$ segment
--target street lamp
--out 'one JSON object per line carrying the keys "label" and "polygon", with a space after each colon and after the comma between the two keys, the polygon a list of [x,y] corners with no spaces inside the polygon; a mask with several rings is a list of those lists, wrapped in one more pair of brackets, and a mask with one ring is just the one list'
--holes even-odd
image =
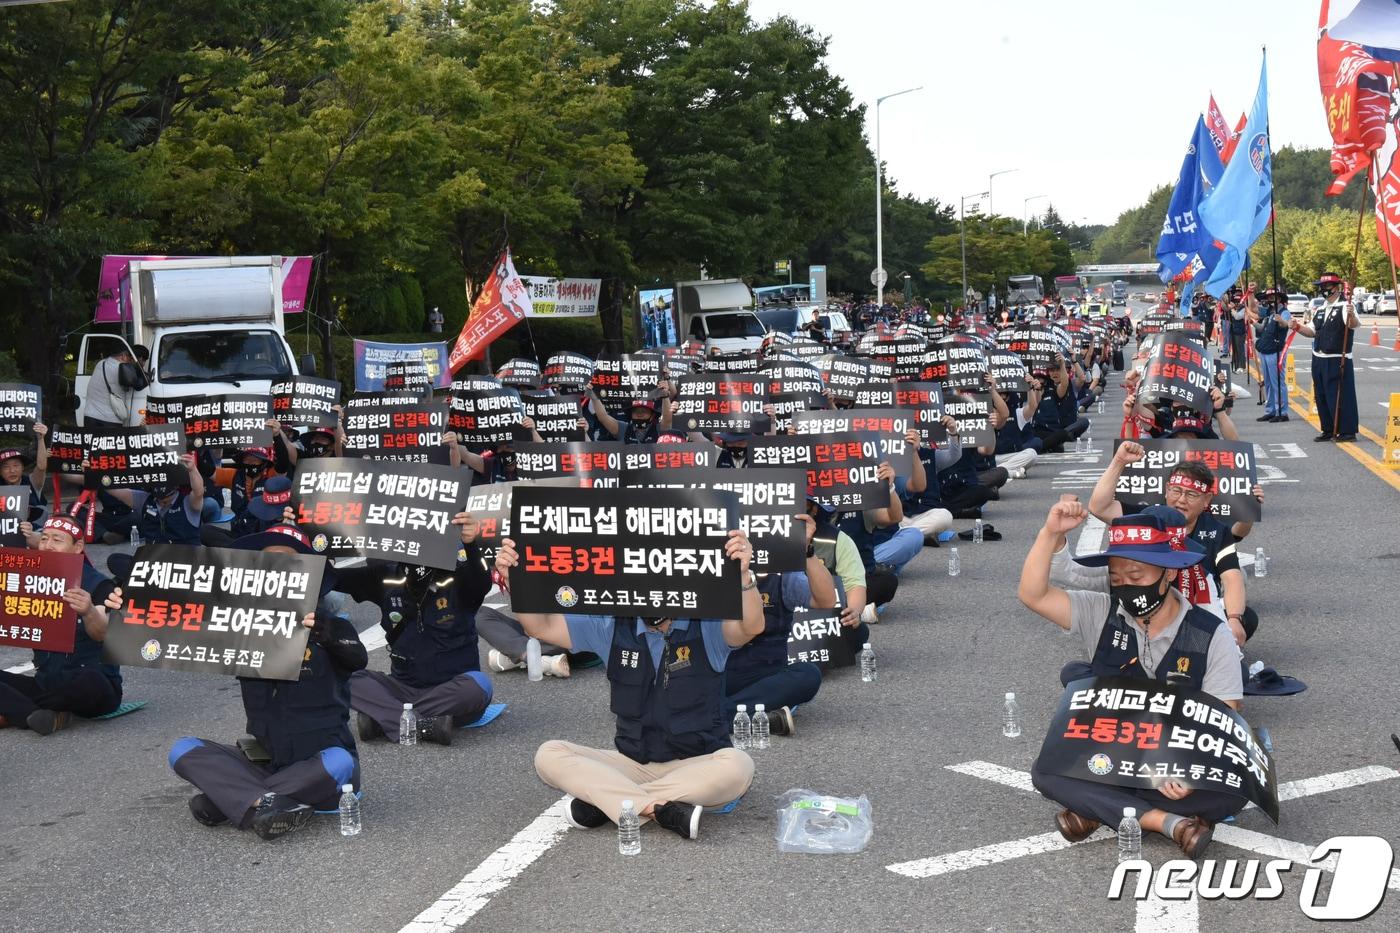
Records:
{"label": "street lamp", "polygon": [[1018,171],[1018,169],[1015,168],[1007,170],[1003,170],[989,174],[989,188],[987,193],[988,201],[988,212],[989,216],[995,216],[992,196],[993,182],[994,178],[1002,174],[1006,174]]}
{"label": "street lamp", "polygon": [[876,267],[872,275],[872,284],[876,284],[877,306],[883,291],[882,202],[882,170],[880,150],[880,105],[886,100],[916,91],[923,90],[922,85],[900,91],[877,98],[875,109],[875,153],[876,183],[875,188],[876,210]]}
{"label": "street lamp", "polygon": [[1049,196],[1045,194],[1040,194],[1024,199],[1023,206],[1023,237],[1028,237],[1028,206],[1031,201],[1042,199],[1047,199]]}
{"label": "street lamp", "polygon": [[962,262],[962,298],[963,306],[966,307],[968,296],[965,227],[964,221],[965,213],[965,201],[970,197],[978,199],[985,197],[990,197],[990,190],[962,196],[960,203],[959,219]]}

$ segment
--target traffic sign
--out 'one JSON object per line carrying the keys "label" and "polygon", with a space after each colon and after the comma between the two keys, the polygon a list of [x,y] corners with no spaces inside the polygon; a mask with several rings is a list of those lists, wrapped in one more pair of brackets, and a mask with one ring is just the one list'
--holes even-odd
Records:
{"label": "traffic sign", "polygon": [[871,284],[878,288],[883,289],[888,280],[887,272],[882,268],[877,268],[871,271],[870,278]]}

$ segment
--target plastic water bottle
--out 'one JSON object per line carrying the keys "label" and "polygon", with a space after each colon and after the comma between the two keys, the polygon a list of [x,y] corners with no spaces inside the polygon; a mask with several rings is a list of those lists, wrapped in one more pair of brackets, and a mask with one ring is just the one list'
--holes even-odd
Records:
{"label": "plastic water bottle", "polygon": [[1100,414],[1104,413],[1105,409],[1105,403],[1101,394],[1097,400],[1097,412]]}
{"label": "plastic water bottle", "polygon": [[1005,699],[1003,721],[1003,735],[1007,738],[1018,738],[1021,734],[1021,728],[1019,724],[1019,709],[1014,692],[1006,692]]}
{"label": "plastic water bottle", "polygon": [[1256,548],[1254,559],[1254,576],[1257,578],[1262,578],[1267,576],[1267,557],[1263,547]]}
{"label": "plastic water bottle", "polygon": [[404,746],[413,746],[417,744],[418,738],[418,718],[412,703],[404,703],[400,721],[399,734],[399,745]]}
{"label": "plastic water bottle", "polygon": [[871,643],[865,642],[859,657],[859,661],[862,681],[868,683],[877,682],[877,671],[876,658]]}
{"label": "plastic water bottle", "polygon": [[1251,679],[1257,676],[1261,672],[1264,667],[1264,662],[1261,660],[1257,660],[1248,667],[1248,677]]}
{"label": "plastic water bottle", "polygon": [[532,637],[527,640],[526,654],[528,680],[537,682],[543,680],[542,657],[541,644],[538,639]]}
{"label": "plastic water bottle", "polygon": [[960,559],[958,549],[955,545],[950,550],[948,561],[948,574],[951,578],[960,575]]}
{"label": "plastic water bottle", "polygon": [[130,543],[133,548],[140,548],[142,545],[142,541],[139,529],[136,525],[133,525],[130,530]]}
{"label": "plastic water bottle", "polygon": [[225,511],[230,511],[232,508],[232,489],[226,487],[222,489],[222,504]]}
{"label": "plastic water bottle", "polygon": [[624,800],[621,805],[622,809],[618,822],[618,844],[620,854],[626,856],[635,856],[641,853],[640,823],[633,800]]}
{"label": "plastic water bottle", "polygon": [[1075,453],[1081,453],[1084,451],[1084,439],[1082,435],[1075,437]]}
{"label": "plastic water bottle", "polygon": [[1083,436],[1084,442],[1084,452],[1094,452],[1095,449],[1093,443],[1091,429],[1086,431]]}
{"label": "plastic water bottle", "polygon": [[344,784],[342,788],[342,793],[339,804],[340,820],[340,831],[343,836],[353,836],[359,834],[362,828],[360,803],[354,792],[352,784]]}
{"label": "plastic water bottle", "polygon": [[1136,810],[1132,807],[1125,807],[1123,811],[1123,817],[1118,827],[1119,862],[1127,861],[1141,858],[1141,828],[1136,816]]}
{"label": "plastic water bottle", "polygon": [[738,704],[737,710],[732,729],[732,744],[735,749],[747,749],[751,747],[752,741],[752,730],[751,721],[748,715],[746,704]]}
{"label": "plastic water bottle", "polygon": [[771,745],[770,730],[770,721],[764,704],[756,704],[751,724],[751,748],[758,750],[768,749]]}
{"label": "plastic water bottle", "polygon": [[984,542],[984,524],[983,519],[979,518],[974,521],[972,540],[974,544],[980,544]]}

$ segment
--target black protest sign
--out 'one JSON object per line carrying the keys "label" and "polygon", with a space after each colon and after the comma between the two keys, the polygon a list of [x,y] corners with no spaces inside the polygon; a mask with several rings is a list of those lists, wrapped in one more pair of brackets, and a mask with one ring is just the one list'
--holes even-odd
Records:
{"label": "black protest sign", "polygon": [[794,611],[794,619],[788,642],[788,663],[812,663],[825,670],[851,666],[855,663],[855,656],[851,645],[844,635],[845,630],[841,624],[839,612],[832,612],[828,610],[805,610],[800,608]]}
{"label": "black protest sign", "polygon": [[820,395],[825,386],[820,373],[816,367],[806,363],[794,361],[770,360],[761,367],[759,374],[766,382],[766,392],[769,397],[781,395],[793,396],[811,394]]}
{"label": "black protest sign", "polygon": [[[502,539],[510,536],[510,514],[513,489],[520,487],[519,483],[502,482],[472,487],[465,508],[478,523],[476,542],[482,560],[490,567],[494,565],[494,560]],[[571,478],[531,480],[531,485],[548,486],[577,486]]]}
{"label": "black protest sign", "polygon": [[89,432],[79,428],[55,427],[50,429],[48,438],[49,458],[49,472],[67,475],[83,475],[82,462],[86,454],[89,437]]}
{"label": "black protest sign", "polygon": [[521,396],[516,389],[503,386],[468,390],[452,393],[447,427],[458,433],[460,442],[472,447],[481,448],[513,441],[524,414]]}
{"label": "black protest sign", "polygon": [[909,411],[913,417],[912,425],[920,434],[920,446],[931,448],[947,442],[947,430],[941,420],[943,413],[943,398],[942,387],[939,383],[905,382],[901,383],[870,383],[857,390],[855,404],[858,409],[900,408]]}
{"label": "black protest sign", "polygon": [[430,394],[434,387],[435,381],[425,360],[419,359],[401,359],[388,362],[385,366],[385,376],[382,390],[387,393],[400,393],[422,397]]}
{"label": "black protest sign", "polygon": [[944,414],[952,417],[957,423],[955,431],[962,447],[983,447],[996,445],[996,438],[992,423],[993,405],[989,394],[960,392],[944,398]]}
{"label": "black protest sign", "polygon": [[791,424],[794,414],[798,412],[822,410],[829,407],[826,398],[818,393],[798,393],[794,394],[782,393],[769,396],[769,404],[772,409],[773,430],[778,433],[785,432]]}
{"label": "black protest sign", "polygon": [[704,357],[703,366],[705,371],[715,373],[749,373],[756,372],[761,366],[763,361],[759,353],[748,351],[740,351],[731,353],[714,352]]}
{"label": "black protest sign", "polygon": [[313,551],[332,557],[357,555],[443,569],[454,568],[462,539],[450,520],[465,507],[470,487],[470,471],[440,465],[346,458],[315,458],[299,462],[293,481],[293,507],[299,524],[311,539]]}
{"label": "black protest sign", "polygon": [[0,541],[11,543],[16,546],[23,546],[25,540],[21,537],[20,524],[29,520],[30,502],[30,494],[28,486],[8,485],[0,487]]}
{"label": "black protest sign", "polygon": [[1213,383],[1213,367],[1201,345],[1183,332],[1162,333],[1144,370],[1137,396],[1146,401],[1166,401],[1178,406],[1188,407],[1209,417],[1214,407],[1209,393]]}
{"label": "black protest sign", "polygon": [[302,376],[295,376],[272,384],[270,389],[272,397],[272,417],[284,425],[301,426],[315,428],[334,427],[337,416],[332,409],[339,401],[341,386],[338,381]]}
{"label": "black protest sign", "polygon": [[37,386],[28,384],[8,383],[0,383],[0,434],[24,434],[31,430],[36,422],[42,422],[42,390]]}
{"label": "black protest sign", "polygon": [[[84,558],[81,554],[52,551],[42,551],[20,547],[0,547],[0,644],[42,651],[70,653],[74,650],[77,614],[62,598],[65,591],[79,586],[82,578]],[[4,529],[0,527],[0,539],[4,536]]]}
{"label": "black protest sign", "polygon": [[587,386],[594,375],[594,360],[582,354],[569,351],[561,351],[550,356],[542,372],[542,378],[546,384],[560,390],[578,390]]}
{"label": "black protest sign", "polygon": [[496,376],[504,385],[527,388],[535,388],[541,385],[542,376],[541,367],[537,361],[524,358],[514,358],[509,360],[497,371]]}
{"label": "black protest sign", "polygon": [[664,357],[656,354],[601,355],[595,362],[591,384],[595,392],[610,411],[624,409],[634,400],[648,398],[665,374]]}
{"label": "black protest sign", "polygon": [[890,364],[842,356],[830,355],[818,360],[818,368],[827,387],[835,398],[849,401],[854,399],[856,390],[867,383],[893,380],[893,368]]}
{"label": "black protest sign", "polygon": [[326,560],[306,555],[158,544],[141,547],[123,586],[123,607],[108,627],[102,655],[107,663],[273,680],[299,680],[310,630],[302,622],[316,608]]}
{"label": "black protest sign", "polygon": [[809,338],[803,337],[797,337],[781,348],[781,352],[799,360],[807,362],[814,362],[830,352],[829,348]]}
{"label": "black protest sign", "polygon": [[414,463],[446,464],[450,462],[450,452],[441,440],[447,428],[448,412],[440,402],[423,402],[403,397],[409,404],[401,404],[399,398],[382,404],[362,404],[347,408],[343,420],[346,453],[358,457]]}
{"label": "black protest sign", "polygon": [[905,433],[915,426],[912,411],[893,408],[871,409],[858,408],[827,411],[803,412],[794,415],[793,424],[797,435],[874,432],[880,438],[880,460],[889,462],[897,475],[907,476],[911,473],[916,452],[908,443]]}
{"label": "black protest sign", "polygon": [[564,612],[600,615],[737,619],[743,615],[739,563],[723,554],[729,531],[739,527],[738,499],[734,493],[710,490],[545,488],[523,485],[513,493],[511,527],[520,562],[510,572],[511,607],[518,612]]}
{"label": "black protest sign", "polygon": [[864,510],[889,506],[890,485],[877,477],[881,460],[880,439],[876,434],[837,434],[765,437],[754,437],[749,442],[748,466],[752,468],[801,466],[807,470],[807,482],[818,500],[837,508]]}
{"label": "black protest sign", "polygon": [[673,418],[675,428],[686,431],[720,431],[746,433],[767,431],[770,420],[763,410],[766,400],[767,381],[757,376],[729,375],[688,375],[678,381]]}
{"label": "black protest sign", "polygon": [[1021,357],[1011,351],[998,349],[987,352],[987,357],[989,369],[995,381],[998,391],[1004,393],[1009,392],[1024,393],[1029,390],[1029,372]]}
{"label": "black protest sign", "polygon": [[718,451],[711,444],[679,443],[626,445],[613,441],[609,442],[524,443],[515,445],[517,473],[523,479],[541,479],[566,476],[577,477],[581,486],[614,487],[619,486],[619,473],[625,469],[665,469],[669,470],[715,466]]}
{"label": "black protest sign", "polygon": [[[493,376],[476,374],[459,376],[450,383],[449,391],[451,395],[468,392],[487,390],[501,387],[501,382]],[[408,397],[413,403],[420,400]],[[351,405],[356,400],[351,399]]]}
{"label": "black protest sign", "polygon": [[149,396],[146,400],[143,423],[149,425],[160,425],[183,421],[186,402],[190,400],[185,397],[165,397]]}
{"label": "black protest sign", "polygon": [[227,447],[242,449],[273,446],[272,430],[265,424],[271,416],[271,401],[269,396],[247,395],[225,395],[207,398],[185,400],[182,419],[186,436],[195,449],[210,448],[217,450]]}
{"label": "black protest sign", "polygon": [[1010,333],[1004,347],[1019,355],[1033,375],[1048,372],[1053,358],[1061,352],[1061,344],[1048,327],[1037,325],[1015,327],[1004,333]]}
{"label": "black protest sign", "polygon": [[88,431],[87,468],[84,472],[84,486],[90,489],[142,488],[183,485],[188,482],[188,472],[179,460],[186,451],[186,434],[179,424]]}
{"label": "black protest sign", "polygon": [[[1183,462],[1197,462],[1209,468],[1215,477],[1214,488],[1206,492],[1213,496],[1209,512],[1227,523],[1260,521],[1262,517],[1261,503],[1253,496],[1253,487],[1258,484],[1254,444],[1246,442],[1193,439],[1144,440],[1137,442],[1145,449],[1143,458],[1125,467],[1115,487],[1115,498],[1124,504],[1126,512],[1136,512],[1143,506],[1165,504],[1170,475]],[[1200,493],[1192,479],[1187,493]],[[1114,448],[1124,442],[1119,439]]]}
{"label": "black protest sign", "polygon": [[1161,329],[1163,333],[1183,332],[1199,343],[1204,343],[1204,322],[1191,318],[1173,318],[1163,324]]}
{"label": "black protest sign", "polygon": [[520,397],[525,415],[534,421],[536,431],[546,442],[562,442],[583,441],[586,435],[585,428],[580,426],[583,396],[579,394],[549,395],[534,393],[522,393]]}
{"label": "black protest sign", "polygon": [[806,472],[800,468],[784,469],[742,470],[716,468],[694,468],[677,470],[628,470],[623,472],[620,483],[623,488],[715,489],[738,494],[740,526],[750,538],[754,548],[751,566],[757,573],[802,571],[805,567],[805,525],[794,518],[805,511]]}
{"label": "black protest sign", "polygon": [[1278,822],[1278,788],[1272,759],[1242,715],[1207,693],[1154,680],[1114,677],[1097,677],[1073,681],[1065,688],[1035,765],[1042,772],[1122,787],[1158,789],[1168,780],[1199,790],[1212,790],[1248,799]]}
{"label": "black protest sign", "polygon": [[862,345],[862,351],[878,362],[892,366],[892,378],[898,381],[914,380],[923,378],[921,374],[924,364],[927,345],[926,340],[920,336],[911,335],[877,340],[867,345]]}
{"label": "black protest sign", "polygon": [[989,371],[985,351],[974,342],[949,337],[927,351],[920,374],[921,381],[941,382],[946,391],[965,390],[977,391],[985,387],[985,375]]}
{"label": "black protest sign", "polygon": [[1144,316],[1137,326],[1136,330],[1138,334],[1144,335],[1157,334],[1162,332],[1171,320],[1171,316],[1164,313],[1153,313]]}

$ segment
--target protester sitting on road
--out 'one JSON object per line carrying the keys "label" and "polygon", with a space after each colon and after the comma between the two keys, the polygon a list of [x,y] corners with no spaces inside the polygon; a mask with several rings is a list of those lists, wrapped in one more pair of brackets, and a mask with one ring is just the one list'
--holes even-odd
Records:
{"label": "protester sitting on road", "polygon": [[1041,443],[1030,426],[1034,411],[1034,406],[1024,411],[1020,407],[1020,397],[1016,392],[1005,396],[999,391],[993,378],[988,373],[988,388],[993,405],[992,426],[996,434],[996,443],[993,452],[994,466],[1004,469],[1010,479],[1023,478],[1037,459]]}
{"label": "protester sitting on road", "polygon": [[187,477],[184,487],[174,483],[153,487],[148,490],[114,489],[109,493],[114,499],[130,508],[130,512],[120,515],[105,511],[98,515],[96,522],[105,543],[118,544],[128,539],[131,527],[136,526],[142,542],[193,545],[200,545],[200,528],[205,505],[204,480],[196,466],[195,455],[187,453],[180,458]]}
{"label": "protester sitting on road", "polygon": [[69,653],[34,650],[33,657],[35,672],[32,676],[0,670],[0,729],[13,725],[45,736],[67,727],[73,714],[90,718],[108,713],[120,706],[122,695],[122,679],[119,666],[102,663],[102,646],[108,626],[110,609],[120,608],[119,598],[107,604],[114,591],[114,583],[91,566],[84,552],[84,528],[76,519],[65,516],[50,517],[39,531],[36,551],[84,554],[80,586],[67,589],[61,598],[77,615],[74,649]]}
{"label": "protester sitting on road", "polygon": [[25,486],[28,491],[28,520],[34,521],[39,518],[46,503],[44,488],[47,475],[48,451],[45,441],[47,429],[43,423],[35,422],[34,429],[37,439],[35,453],[17,448],[0,449],[0,489],[11,486]]}
{"label": "protester sitting on road", "polygon": [[810,702],[817,695],[822,679],[821,669],[814,663],[802,661],[788,663],[788,642],[794,622],[794,608],[833,609],[837,604],[837,594],[832,576],[815,552],[812,542],[816,532],[816,523],[806,513],[796,517],[806,530],[807,560],[803,572],[758,574],[765,628],[748,643],[731,651],[725,670],[726,692],[726,721],[732,721],[741,703],[751,710],[761,703],[769,714],[771,734],[790,735],[795,731],[793,707]]}
{"label": "protester sitting on road", "polygon": [[[1246,605],[1246,586],[1236,547],[1236,528],[1248,532],[1249,523],[1237,523],[1234,529],[1209,513],[1217,482],[1213,472],[1199,461],[1183,461],[1167,477],[1165,492],[1166,504],[1184,514],[1187,535],[1204,547],[1206,557],[1200,565],[1210,576],[1220,597],[1219,605],[1201,580],[1195,580],[1187,594],[1190,602],[1222,614],[1240,647],[1253,635],[1259,624],[1257,613]],[[1140,444],[1125,440],[1119,447],[1094,489],[1089,502],[1089,509],[1097,517],[1106,522],[1124,514],[1123,504],[1114,498],[1119,477],[1127,466],[1142,459],[1146,454]],[[1262,501],[1262,488],[1254,486],[1254,495]]]}
{"label": "protester sitting on road", "polygon": [[948,445],[933,452],[925,461],[926,470],[930,462],[936,467],[935,480],[938,500],[954,519],[974,519],[982,517],[982,506],[998,496],[996,489],[981,483],[978,477],[978,465],[982,455],[976,447],[964,447],[954,429],[950,431]]}
{"label": "protester sitting on road", "polygon": [[[205,546],[218,547],[229,547],[236,539],[257,533],[283,521],[284,512],[291,500],[291,481],[286,475],[274,474],[264,482],[255,496],[248,502],[243,510],[233,514],[227,529],[206,521],[200,525],[200,540]],[[209,499],[205,499],[206,508],[211,504]]]}
{"label": "protester sitting on road", "polygon": [[[1076,560],[1090,566],[1109,567],[1110,593],[1064,590],[1049,584],[1052,553],[1065,546],[1066,535],[1083,523],[1088,514],[1083,505],[1067,496],[1053,506],[1023,565],[1018,594],[1023,605],[1074,635],[1091,660],[1073,665],[1061,676],[1066,683],[1088,676],[1112,676],[1184,683],[1238,709],[1244,693],[1238,649],[1220,619],[1180,598],[1171,583],[1177,572],[1202,560],[1201,553],[1173,548],[1171,533],[1159,516],[1137,514],[1112,519],[1106,551]],[[1071,843],[1085,839],[1102,824],[1114,825],[1127,806],[1138,809],[1140,826],[1170,838],[1191,859],[1201,856],[1211,840],[1214,824],[1242,810],[1246,799],[1218,791],[1195,789],[1170,779],[1157,789],[1126,788],[1051,774],[1032,766],[1032,783],[1042,795],[1066,807],[1055,817],[1058,830]]]}
{"label": "protester sitting on road", "polygon": [[[906,442],[915,453],[910,477],[896,479],[896,485],[903,512],[901,527],[919,530],[925,544],[936,543],[939,534],[951,528],[954,517],[949,510],[934,504],[936,497],[926,497],[929,491],[929,477],[920,445],[921,440],[919,432],[913,428],[906,434]],[[951,417],[945,417],[945,427],[957,424]],[[931,449],[928,454],[931,461],[936,455]]]}
{"label": "protester sitting on road", "polygon": [[481,557],[477,540],[479,521],[463,511],[453,518],[462,542],[456,566],[450,575],[430,568],[399,564],[395,577],[381,577],[381,625],[385,630],[391,662],[390,673],[360,669],[350,677],[351,705],[357,712],[357,728],[362,741],[382,737],[397,742],[403,703],[412,703],[419,719],[419,736],[427,741],[450,746],[456,728],[478,720],[489,704],[494,691],[490,678],[480,670],[476,614],[492,585],[490,573]]}
{"label": "protester sitting on road", "polygon": [[[702,807],[727,804],[748,791],[754,766],[748,755],[730,746],[730,722],[725,719],[725,670],[730,653],[762,632],[766,625],[757,580],[748,567],[753,550],[745,534],[735,529],[723,548],[727,557],[738,561],[743,582],[743,619],[646,619],[519,613],[519,618],[529,635],[571,650],[588,650],[606,658],[616,725],[616,750],[595,749],[560,740],[546,741],[535,754],[535,768],[543,782],[567,793],[562,807],[568,823],[579,828],[595,828],[620,819],[623,800],[633,800],[637,814],[687,839],[697,839]],[[504,539],[496,560],[498,575],[506,580],[519,559],[513,540]]]}
{"label": "protester sitting on road", "polygon": [[[490,646],[487,655],[487,668],[494,673],[528,669],[528,644],[530,637],[516,618],[507,611],[484,605],[477,611],[476,622],[479,636]],[[570,653],[557,645],[541,642],[541,673],[547,676],[570,678],[572,663]],[[581,653],[582,660],[596,661],[596,655]]]}
{"label": "protester sitting on road", "polygon": [[338,457],[342,455],[340,446],[335,429],[330,427],[312,427],[303,432],[298,440],[301,451],[298,457],[298,461],[309,458]]}
{"label": "protester sitting on road", "polygon": [[659,432],[671,428],[671,406],[667,404],[658,405],[656,398],[635,398],[629,404],[630,417],[626,424],[621,423],[609,413],[605,405],[590,386],[587,394],[593,414],[601,426],[614,438],[629,444],[655,443]]}
{"label": "protester sitting on road", "polygon": [[1045,451],[1051,453],[1063,452],[1065,441],[1073,440],[1083,434],[1089,427],[1088,419],[1078,416],[1075,394],[1068,369],[1063,359],[1057,355],[1053,359],[1045,375],[1039,378],[1042,397],[1033,419],[1033,428],[1042,442]]}
{"label": "protester sitting on road", "polygon": [[887,598],[873,605],[866,614],[866,622],[876,621],[875,605],[883,605],[891,601],[902,569],[921,552],[924,545],[924,534],[919,528],[902,526],[903,509],[892,466],[882,461],[877,472],[877,479],[890,485],[890,504],[886,507],[861,510],[838,510],[830,522],[854,541],[865,567],[867,582],[873,577],[889,577],[894,579]]}
{"label": "protester sitting on road", "polygon": [[[481,482],[489,484],[515,481],[518,477],[515,458],[515,439],[502,440],[489,449],[477,454],[461,446],[459,436],[454,432],[448,432],[444,437],[444,442],[455,446],[460,461],[482,477]],[[543,439],[536,429],[536,424],[532,418],[525,416],[520,423],[520,430],[528,433],[529,440],[542,444]]]}

